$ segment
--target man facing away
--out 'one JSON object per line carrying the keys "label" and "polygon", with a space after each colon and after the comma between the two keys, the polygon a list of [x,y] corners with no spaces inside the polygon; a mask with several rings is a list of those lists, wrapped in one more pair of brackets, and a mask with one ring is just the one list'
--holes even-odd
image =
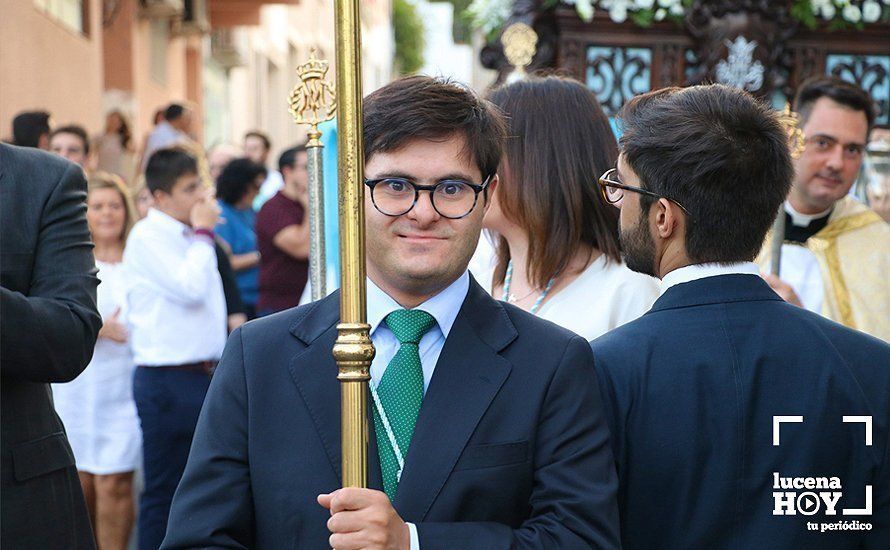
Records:
{"label": "man facing away", "polygon": [[[803,83],[796,96],[795,106],[806,141],[805,149],[795,163],[795,176],[785,204],[785,243],[782,247],[780,279],[767,275],[767,280],[783,298],[845,325],[890,341],[890,283],[887,275],[890,270],[890,228],[879,215],[848,194],[858,175],[875,117],[873,100],[859,86],[832,76],[819,76]],[[765,268],[769,266],[770,248],[769,239],[757,262]]]}
{"label": "man facing away", "polygon": [[[890,417],[890,345],[783,301],[759,276],[753,260],[788,190],[793,172],[784,130],[773,113],[744,92],[721,85],[663,89],[633,98],[620,114],[624,127],[617,168],[600,179],[608,198],[620,206],[620,235],[628,267],[663,279],[663,293],[646,315],[591,342],[618,469],[622,542],[625,548],[734,548],[808,549],[885,548],[890,532],[890,465],[888,461],[888,423]],[[856,522],[870,522],[872,530],[856,530]]]}
{"label": "man facing away", "polygon": [[140,501],[138,524],[139,549],[156,550],[163,540],[171,501],[185,466],[198,415],[209,384],[209,372],[221,355],[226,337],[226,308],[214,244],[213,229],[219,217],[219,208],[212,194],[202,184],[195,158],[184,150],[175,148],[157,150],[147,162],[146,183],[153,195],[154,206],[129,234],[123,261],[127,276],[128,321],[131,327],[131,343],[137,368],[134,377],[134,397],[142,426],[145,486]]}
{"label": "man facing away", "polygon": [[262,258],[259,270],[259,297],[257,308],[260,316],[284,310],[297,305],[308,279],[309,263],[309,228],[307,212],[308,192],[308,173],[307,168],[308,156],[305,146],[301,145],[284,151],[279,158],[279,169],[284,179],[284,187],[265,203],[257,214],[256,223],[257,246]]}
{"label": "man facing away", "polygon": [[317,302],[249,322],[231,335],[205,402],[188,465],[173,504],[165,547],[354,548],[613,548],[618,546],[614,470],[588,345],[580,337],[491,298],[466,272],[497,177],[504,126],[493,107],[462,87],[420,75],[396,81],[367,96],[364,104],[368,317],[376,353],[371,367],[369,489],[340,489],[340,387],[331,353],[339,317],[339,292]]}
{"label": "man facing away", "polygon": [[24,147],[37,148],[45,150],[49,150],[50,122],[51,117],[49,113],[45,111],[28,111],[17,114],[14,118],[12,124],[12,132],[13,144],[19,146]]}

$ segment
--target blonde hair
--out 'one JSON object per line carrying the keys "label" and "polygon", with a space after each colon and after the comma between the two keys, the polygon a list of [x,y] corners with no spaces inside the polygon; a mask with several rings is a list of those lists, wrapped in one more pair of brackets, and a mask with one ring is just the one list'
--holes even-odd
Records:
{"label": "blonde hair", "polygon": [[96,171],[89,176],[88,181],[88,194],[96,190],[103,189],[112,189],[118,192],[124,205],[125,213],[124,227],[121,237],[120,235],[121,242],[126,242],[129,233],[136,221],[135,217],[136,213],[134,205],[124,182],[120,177],[114,174],[102,171]]}

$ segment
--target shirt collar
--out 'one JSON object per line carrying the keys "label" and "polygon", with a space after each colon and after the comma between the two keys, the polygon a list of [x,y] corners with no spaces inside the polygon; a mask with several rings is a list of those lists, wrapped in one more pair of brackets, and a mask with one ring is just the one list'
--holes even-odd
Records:
{"label": "shirt collar", "polygon": [[191,227],[179,221],[165,213],[153,207],[149,209],[146,219],[163,230],[171,232],[180,235],[189,235],[193,232]]}
{"label": "shirt collar", "polygon": [[794,209],[790,202],[786,200],[784,203],[784,210],[790,215],[793,225],[797,226],[806,227],[815,220],[827,217],[832,212],[832,206],[822,212],[810,215],[800,213]]}
{"label": "shirt collar", "polygon": [[662,278],[660,294],[664,294],[670,287],[680,284],[708,277],[712,277],[721,275],[740,274],[746,274],[759,276],[759,268],[755,263],[749,262],[740,262],[736,263],[722,264],[714,263],[694,264],[677,269],[668,273]]}
{"label": "shirt collar", "polygon": [[[447,338],[467,294],[469,289],[469,274],[466,270],[461,276],[440,292],[415,308],[425,311],[434,317],[443,335]],[[374,333],[382,321],[393,311],[404,308],[377,286],[371,279],[367,277],[367,314],[370,327],[370,334]]]}

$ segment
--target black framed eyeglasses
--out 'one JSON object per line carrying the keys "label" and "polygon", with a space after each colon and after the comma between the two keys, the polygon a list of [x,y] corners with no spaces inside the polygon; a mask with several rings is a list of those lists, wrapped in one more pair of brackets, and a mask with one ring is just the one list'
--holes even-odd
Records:
{"label": "black framed eyeglasses", "polygon": [[363,182],[370,188],[372,202],[377,210],[387,216],[396,217],[406,214],[416,205],[421,191],[429,191],[432,205],[438,214],[449,219],[460,219],[470,214],[476,206],[479,193],[486,189],[493,175],[487,177],[480,185],[460,180],[442,180],[433,185],[422,185],[407,179],[398,177],[390,177],[375,179],[367,179]]}
{"label": "black framed eyeglasses", "polygon": [[675,200],[665,196],[643,188],[624,184],[618,181],[615,177],[617,174],[617,168],[613,168],[606,171],[598,180],[603,197],[609,203],[615,205],[623,199],[625,191],[629,191],[654,198],[658,199],[663,198],[675,203],[691,218],[690,213],[682,204]]}

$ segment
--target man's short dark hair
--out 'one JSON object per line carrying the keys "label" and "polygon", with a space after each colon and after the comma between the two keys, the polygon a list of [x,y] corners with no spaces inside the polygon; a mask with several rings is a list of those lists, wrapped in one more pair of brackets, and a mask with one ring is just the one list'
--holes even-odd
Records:
{"label": "man's short dark hair", "polygon": [[168,106],[167,106],[164,112],[164,118],[166,121],[171,122],[176,120],[183,116],[183,115],[188,109],[184,105],[176,103],[172,103]]}
{"label": "man's short dark hair", "polygon": [[72,125],[61,126],[53,130],[50,134],[50,142],[57,134],[71,134],[77,136],[82,142],[85,154],[89,154],[90,146],[89,137],[85,129],[81,126],[72,124]]}
{"label": "man's short dark hair", "polygon": [[363,103],[363,130],[365,163],[377,152],[389,152],[397,150],[413,139],[437,140],[457,134],[463,136],[466,142],[465,155],[478,166],[483,178],[496,173],[501,158],[503,141],[506,134],[504,120],[498,109],[486,100],[479,97],[469,88],[445,79],[425,76],[409,76],[395,81],[368,95]]}
{"label": "man's short dark hair", "polygon": [[307,150],[305,144],[299,144],[282,152],[279,157],[278,164],[279,171],[283,172],[284,168],[287,167],[293,169],[295,164],[296,155],[301,152],[306,152]]}
{"label": "man's short dark hair", "polygon": [[40,137],[50,133],[50,128],[49,124],[50,114],[45,111],[30,111],[23,112],[14,117],[12,125],[13,137],[13,143],[18,146],[39,148]]}
{"label": "man's short dark hair", "polygon": [[255,183],[257,179],[261,175],[265,178],[267,171],[265,167],[246,158],[236,158],[229,162],[223,169],[216,182],[217,198],[233,206],[240,201]]}
{"label": "man's short dark hair", "polygon": [[[688,210],[685,241],[688,256],[695,263],[727,263],[752,260],[760,250],[765,236],[789,190],[793,174],[786,132],[775,112],[743,91],[722,84],[684,88],[666,88],[635,97],[626,104],[620,115],[624,131],[619,143],[628,163],[641,180],[643,187],[681,204]],[[647,213],[654,200],[641,195],[642,212]]]}
{"label": "man's short dark hair", "polygon": [[145,173],[146,185],[150,192],[163,191],[170,194],[177,180],[184,176],[198,174],[198,166],[196,158],[188,151],[180,147],[171,147],[157,150],[150,157],[146,166]]}
{"label": "man's short dark hair", "polygon": [[856,111],[860,111],[865,114],[870,132],[875,122],[875,104],[867,92],[859,86],[835,76],[827,75],[822,75],[809,78],[801,84],[794,100],[793,110],[800,116],[800,125],[805,124],[811,113],[813,106],[819,98],[826,97],[839,104]]}
{"label": "man's short dark hair", "polygon": [[271,142],[267,134],[261,131],[257,130],[253,130],[246,133],[243,140],[253,137],[259,139],[263,142],[265,150],[271,149]]}

